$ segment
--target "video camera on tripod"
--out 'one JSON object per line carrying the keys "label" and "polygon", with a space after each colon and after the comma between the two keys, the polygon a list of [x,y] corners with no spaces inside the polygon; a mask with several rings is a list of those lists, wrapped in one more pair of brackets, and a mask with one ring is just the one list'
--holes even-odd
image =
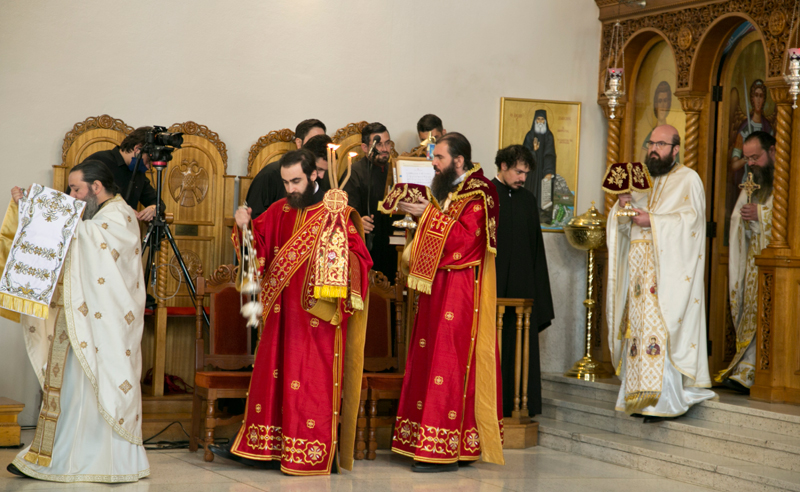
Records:
{"label": "video camera on tripod", "polygon": [[172,157],[172,152],[176,149],[181,148],[183,141],[183,132],[171,133],[167,132],[167,128],[162,126],[154,126],[145,134],[145,143],[142,148],[141,152],[149,155],[152,167],[161,168],[165,168]]}
{"label": "video camera on tripod", "polygon": [[[150,223],[142,243],[142,254],[147,256],[145,271],[145,282],[150,284],[155,296],[157,261],[157,253],[160,249],[162,240],[167,239],[178,262],[182,277],[190,294],[191,301],[196,305],[196,290],[190,275],[165,218],[165,212],[162,207],[163,172],[172,158],[172,153],[183,145],[183,133],[173,133],[167,132],[167,128],[162,126],[154,126],[145,134],[145,143],[142,147],[141,152],[150,155],[151,166],[157,171],[156,182],[156,213],[154,218]],[[204,310],[202,310],[206,324],[209,325],[209,320]]]}

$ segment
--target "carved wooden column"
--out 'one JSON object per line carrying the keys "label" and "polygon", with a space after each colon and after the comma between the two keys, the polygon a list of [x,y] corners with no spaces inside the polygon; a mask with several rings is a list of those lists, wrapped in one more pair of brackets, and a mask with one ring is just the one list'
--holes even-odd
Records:
{"label": "carved wooden column", "polygon": [[693,170],[697,171],[698,167],[700,131],[700,120],[701,112],[704,106],[706,95],[688,95],[686,96],[678,96],[683,110],[686,116],[686,121],[685,134],[682,143],[684,153],[683,164]]}
{"label": "carved wooden column", "polygon": [[[615,119],[610,118],[610,111],[606,102],[601,102],[605,114],[608,122],[607,153],[606,162],[607,168],[615,163],[620,162],[620,148],[622,123],[625,113],[625,107],[623,103],[615,109]],[[612,208],[617,199],[616,195],[609,194],[607,193],[605,197],[605,215]]]}
{"label": "carved wooden column", "polygon": [[774,176],[772,238],[769,248],[774,249],[789,249],[787,240],[788,232],[787,226],[788,220],[789,176],[792,124],[792,103],[787,86],[774,86],[769,88],[770,94],[777,107],[777,115],[775,128],[776,146],[776,152]]}

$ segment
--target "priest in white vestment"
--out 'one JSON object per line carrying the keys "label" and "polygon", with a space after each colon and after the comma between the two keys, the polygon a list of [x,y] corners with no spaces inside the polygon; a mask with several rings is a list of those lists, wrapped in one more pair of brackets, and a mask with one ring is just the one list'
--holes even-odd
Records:
{"label": "priest in white vestment", "polygon": [[[27,352],[43,389],[43,401],[33,442],[16,456],[7,469],[12,473],[55,482],[133,482],[149,475],[149,465],[143,445],[141,427],[141,352],[145,291],[140,250],[139,228],[135,213],[118,194],[111,172],[99,161],[87,161],[74,167],[69,174],[70,196],[86,202],[85,212],[66,255],[60,286],[52,300],[46,320],[24,315],[17,315],[24,331]],[[23,191],[14,187],[11,203],[0,232],[0,269],[4,268],[18,222],[17,205]],[[1,315],[14,319],[16,314],[2,309]]]}
{"label": "priest in white vestment", "polygon": [[769,243],[772,237],[772,217],[774,160],[776,153],[776,139],[767,132],[758,131],[750,134],[744,141],[743,151],[753,177],[753,181],[758,187],[749,198],[746,189],[742,189],[731,216],[729,254],[729,293],[731,314],[736,333],[736,353],[730,365],[714,379],[735,390],[747,394],[755,381],[756,346],[754,342],[757,324],[757,267],[754,260]]}
{"label": "priest in white vestment", "polygon": [[[645,423],[682,415],[693,405],[714,397],[711,386],[707,360],[704,279],[705,255],[705,195],[703,185],[697,173],[677,162],[680,140],[677,130],[668,124],[654,128],[648,143],[647,167],[654,180],[650,193],[622,194],[610,212],[607,224],[607,242],[609,253],[607,303],[609,338],[613,362],[622,382],[616,408],[629,414],[645,416]],[[638,214],[634,217],[618,217],[616,212],[629,201]]]}

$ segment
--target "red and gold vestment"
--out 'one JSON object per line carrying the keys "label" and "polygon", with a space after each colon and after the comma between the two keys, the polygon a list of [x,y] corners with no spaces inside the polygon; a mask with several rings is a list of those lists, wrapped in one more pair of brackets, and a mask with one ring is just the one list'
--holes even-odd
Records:
{"label": "red and gold vestment", "polygon": [[[301,210],[291,208],[284,198],[275,203],[252,223],[262,281],[263,328],[257,351],[246,407],[245,420],[231,448],[232,453],[245,458],[262,461],[280,460],[282,472],[295,475],[330,474],[339,439],[342,468],[351,469],[363,358],[368,277],[372,261],[362,239],[361,220],[349,206],[340,211],[341,223],[338,234],[329,227],[333,215],[324,202]],[[322,291],[315,276],[324,269],[317,260],[321,250],[324,254],[326,265],[346,265],[345,277],[336,279],[347,298],[314,297]],[[347,392],[341,401],[343,385],[354,390]],[[234,231],[233,239],[238,247],[239,231]],[[336,437],[341,423],[341,439]]]}
{"label": "red and gold vestment", "polygon": [[496,343],[495,311],[496,307],[495,257],[498,200],[495,188],[477,164],[450,195],[442,211],[432,202],[420,218],[410,252],[408,286],[420,291],[418,310],[409,346],[408,361],[393,438],[393,451],[412,457],[419,462],[452,463],[461,460],[478,460],[482,453],[484,461],[503,464],[502,443],[502,385]]}

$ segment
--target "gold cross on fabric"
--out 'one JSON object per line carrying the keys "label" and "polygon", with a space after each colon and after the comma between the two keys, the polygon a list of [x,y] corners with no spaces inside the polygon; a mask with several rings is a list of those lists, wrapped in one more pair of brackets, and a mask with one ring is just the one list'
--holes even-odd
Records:
{"label": "gold cross on fabric", "polygon": [[745,190],[747,197],[747,204],[751,203],[751,199],[752,195],[756,190],[760,189],[761,186],[757,184],[753,181],[753,173],[749,171],[747,180],[743,183],[739,185],[739,188]]}

